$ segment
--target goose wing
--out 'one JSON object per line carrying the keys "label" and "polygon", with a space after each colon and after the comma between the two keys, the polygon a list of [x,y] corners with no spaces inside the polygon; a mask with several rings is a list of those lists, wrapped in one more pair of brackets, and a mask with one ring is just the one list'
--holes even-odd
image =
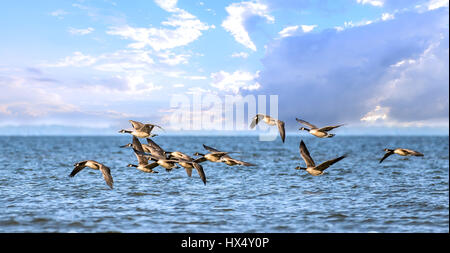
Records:
{"label": "goose wing", "polygon": [[196,159],[195,158],[194,162],[197,163],[205,162],[207,159],[203,157],[201,157]]}
{"label": "goose wing", "polygon": [[278,119],[277,123],[281,138],[283,143],[285,142],[285,123],[283,121],[279,120]]}
{"label": "goose wing", "polygon": [[197,171],[201,179],[206,186],[206,176],[202,166],[199,164],[195,162],[192,163],[193,166]]}
{"label": "goose wing", "polygon": [[391,151],[389,151],[385,153],[385,154],[379,162],[380,163],[381,163],[388,157],[393,154],[395,153]]}
{"label": "goose wing", "polygon": [[323,171],[329,167],[333,164],[341,160],[347,156],[348,155],[345,155],[341,156],[337,158],[330,160],[327,161],[322,163],[315,168],[317,170]]}
{"label": "goose wing", "polygon": [[131,123],[131,124],[133,128],[137,130],[142,128],[143,126],[144,128],[144,124],[140,122],[131,120],[128,121]]}
{"label": "goose wing", "polygon": [[410,155],[417,156],[425,156],[421,153],[413,150],[407,149],[402,149],[405,151]]}
{"label": "goose wing", "polygon": [[329,126],[323,127],[317,130],[321,131],[326,132],[327,132],[335,128],[337,128],[344,125],[345,124],[342,124],[334,126]]}
{"label": "goose wing", "polygon": [[84,162],[79,162],[81,163],[77,163],[75,166],[75,167],[72,171],[69,176],[72,177],[76,176],[75,175],[86,167],[84,164]]}
{"label": "goose wing", "polygon": [[158,163],[156,162],[152,162],[154,163],[150,163],[144,167],[147,169],[152,169],[158,166]]}
{"label": "goose wing", "polygon": [[152,133],[151,132],[154,128],[155,126],[161,129],[161,130],[165,130],[163,128],[158,125],[152,124],[145,124],[141,130],[148,133]]}
{"label": "goose wing", "polygon": [[192,173],[192,168],[185,168],[186,174],[187,172],[188,177],[191,177]]}
{"label": "goose wing", "polygon": [[300,152],[301,156],[305,162],[307,167],[315,167],[315,164],[309,153],[308,149],[307,149],[305,144],[302,139],[300,143]]}
{"label": "goose wing", "polygon": [[137,152],[136,151],[142,152],[143,154],[144,151],[142,146],[138,138],[134,136],[133,137],[133,148],[135,152],[136,158],[137,156],[138,164],[140,165],[144,165],[148,164],[148,158],[147,158],[141,154],[140,154]]}
{"label": "goose wing", "polygon": [[247,166],[257,166],[254,164],[243,161],[235,159],[233,159],[234,161],[240,165]]}
{"label": "goose wing", "polygon": [[296,118],[296,121],[309,127],[312,129],[317,129],[317,126],[314,125],[306,121]]}
{"label": "goose wing", "polygon": [[250,125],[250,128],[253,129],[259,122],[259,121],[265,117],[265,115],[261,114],[257,114],[255,117],[254,116]]}
{"label": "goose wing", "polygon": [[222,152],[218,150],[211,147],[207,146],[203,144],[203,147],[210,152],[214,153],[217,152]]}
{"label": "goose wing", "polygon": [[163,158],[165,158],[165,151],[157,144],[152,140],[149,138],[147,138],[148,145],[150,149],[152,155],[156,157]]}
{"label": "goose wing", "polygon": [[100,165],[100,168],[99,168],[103,175],[104,179],[105,180],[107,185],[112,189],[113,189],[113,179],[111,175],[110,169],[107,167],[103,165]]}

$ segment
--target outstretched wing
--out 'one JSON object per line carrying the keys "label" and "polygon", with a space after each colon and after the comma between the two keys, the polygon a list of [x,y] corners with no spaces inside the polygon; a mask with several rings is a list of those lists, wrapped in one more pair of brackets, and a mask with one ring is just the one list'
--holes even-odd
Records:
{"label": "outstretched wing", "polygon": [[251,125],[250,123],[250,128],[253,129],[259,122],[259,121],[265,117],[265,115],[259,114],[257,114],[252,120]]}
{"label": "outstretched wing", "polygon": [[204,172],[203,167],[199,164],[194,162],[192,163],[194,167],[197,171],[201,179],[206,186],[206,176]]}
{"label": "outstretched wing", "polygon": [[203,147],[210,152],[214,153],[217,152],[222,152],[218,150],[211,147],[207,146],[203,144]]}
{"label": "outstretched wing", "polygon": [[335,128],[337,128],[344,125],[345,124],[342,124],[334,126],[329,126],[323,127],[317,130],[320,131],[327,132]]}
{"label": "outstretched wing", "polygon": [[277,123],[281,138],[283,143],[285,142],[285,123],[283,121],[279,120],[278,119]]}
{"label": "outstretched wing", "polygon": [[144,152],[143,148],[138,138],[137,137],[133,136],[133,145],[135,152],[136,158],[137,156],[138,164],[140,165],[144,164],[144,165],[148,164],[148,158],[147,158],[141,154],[139,154],[136,150],[140,152]]}
{"label": "outstretched wing", "polygon": [[165,151],[157,144],[152,140],[149,138],[147,138],[148,145],[150,149],[152,155],[156,157],[163,158],[165,159]]}
{"label": "outstretched wing", "polygon": [[144,125],[144,124],[140,122],[131,120],[128,121],[132,124],[132,127],[137,130],[145,126]]}
{"label": "outstretched wing", "polygon": [[68,176],[73,177],[77,174],[77,173],[84,169],[85,167],[83,163],[78,163],[72,171],[70,175]]}
{"label": "outstretched wing", "polygon": [[322,171],[323,171],[329,167],[333,164],[341,160],[347,156],[348,155],[344,155],[342,156],[341,156],[337,158],[330,160],[327,161],[322,163],[315,168],[316,169]]}
{"label": "outstretched wing", "polygon": [[312,129],[317,129],[317,126],[314,125],[306,121],[296,118],[296,121],[309,127]]}
{"label": "outstretched wing", "polygon": [[157,125],[153,124],[145,124],[141,130],[148,133],[152,133],[151,132],[155,126],[161,129],[161,130],[165,130],[163,128]]}
{"label": "outstretched wing", "polygon": [[100,171],[102,172],[104,179],[105,180],[107,185],[112,189],[113,189],[113,179],[111,175],[110,169],[107,167],[103,165],[100,166]]}
{"label": "outstretched wing", "polygon": [[413,150],[407,149],[402,149],[408,153],[408,155],[419,156],[425,156],[421,153]]}
{"label": "outstretched wing", "polygon": [[315,164],[309,153],[308,149],[306,147],[305,143],[301,140],[299,148],[300,148],[300,152],[301,156],[305,162],[307,167],[315,167]]}
{"label": "outstretched wing", "polygon": [[379,162],[380,163],[384,162],[382,161],[384,160],[388,157],[394,153],[392,152],[386,152],[385,154]]}
{"label": "outstretched wing", "polygon": [[234,159],[232,159],[240,165],[247,166],[257,166],[255,164],[249,163],[247,162]]}
{"label": "outstretched wing", "polygon": [[201,157],[196,159],[193,161],[197,163],[205,162],[207,159],[203,157]]}

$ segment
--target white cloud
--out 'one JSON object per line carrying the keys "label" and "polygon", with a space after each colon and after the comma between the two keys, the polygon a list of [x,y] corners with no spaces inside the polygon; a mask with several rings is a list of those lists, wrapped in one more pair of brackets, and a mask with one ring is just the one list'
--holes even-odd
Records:
{"label": "white cloud", "polygon": [[392,19],[394,19],[394,15],[389,13],[383,13],[381,19],[384,21]]}
{"label": "white cloud", "polygon": [[179,55],[169,52],[162,52],[164,53],[159,53],[158,56],[160,58],[160,62],[164,63],[168,65],[173,66],[181,64],[187,64],[188,62],[188,58],[192,55],[186,54],[177,54]]}
{"label": "white cloud", "polygon": [[291,36],[298,30],[299,26],[297,25],[295,26],[290,26],[286,27],[279,32],[280,37],[282,37],[282,38]]}
{"label": "white cloud", "polygon": [[167,11],[168,12],[173,12],[177,11],[176,4],[177,6],[177,0],[155,0],[155,3],[163,9]]}
{"label": "white cloud", "polygon": [[50,15],[56,17],[60,19],[64,18],[62,17],[68,14],[67,12],[61,9],[57,9],[59,10],[56,10],[50,13]]}
{"label": "white cloud", "polygon": [[268,6],[257,1],[251,1],[247,2],[234,3],[226,7],[226,10],[229,16],[222,22],[222,26],[226,31],[230,32],[237,42],[255,51],[257,50],[255,44],[251,40],[247,31],[245,27],[245,23],[250,17],[257,16],[264,18],[269,22],[274,22],[274,17],[269,14]]}
{"label": "white cloud", "polygon": [[428,10],[432,10],[437,9],[443,7],[448,7],[449,5],[449,0],[430,0],[428,4]]}
{"label": "white cloud", "polygon": [[357,0],[357,3],[364,4],[368,4],[374,6],[380,7],[384,5],[384,0]]}
{"label": "white cloud", "polygon": [[377,122],[375,121],[379,120],[385,120],[388,118],[388,114],[390,109],[389,107],[382,107],[379,105],[377,105],[374,110],[371,111],[365,114],[365,115],[359,120],[371,123]]}
{"label": "white cloud", "polygon": [[234,94],[238,94],[240,90],[256,90],[260,88],[260,84],[254,80],[259,77],[259,72],[253,73],[238,70],[230,74],[230,73],[223,71],[216,72],[211,74],[212,81],[211,86],[212,86],[222,91],[233,92]]}
{"label": "white cloud", "polygon": [[72,56],[65,57],[63,60],[54,64],[42,64],[42,66],[47,67],[70,67],[68,66],[77,67],[84,67],[93,65],[97,60],[96,58],[88,55],[84,55],[83,53],[79,52],[74,52]]}
{"label": "white cloud", "polygon": [[236,58],[244,58],[244,59],[248,57],[249,55],[248,53],[244,52],[240,52],[238,53],[236,52],[232,54],[231,57]]}
{"label": "white cloud", "polygon": [[316,25],[303,25],[301,26],[303,31],[303,32],[308,33],[306,32],[310,32],[316,27],[318,26]]}
{"label": "white cloud", "polygon": [[129,26],[111,27],[107,32],[107,34],[120,36],[124,38],[134,40],[135,42],[128,45],[128,47],[136,49],[141,49],[147,46],[151,47],[157,51],[173,48],[186,45],[196,40],[202,35],[202,31],[215,28],[213,26],[209,26],[201,21],[196,17],[185,11],[176,7],[176,1],[155,1],[160,7],[173,14],[171,16],[167,21],[162,22],[162,26],[168,26],[175,27],[175,29],[159,28],[137,28]]}
{"label": "white cloud", "polygon": [[91,27],[89,27],[85,29],[78,29],[70,27],[68,31],[70,31],[68,32],[74,35],[86,35],[92,33],[95,29]]}

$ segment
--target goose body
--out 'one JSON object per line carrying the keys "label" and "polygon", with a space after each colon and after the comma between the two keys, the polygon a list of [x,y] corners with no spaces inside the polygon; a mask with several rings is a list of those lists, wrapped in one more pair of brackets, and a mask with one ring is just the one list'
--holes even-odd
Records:
{"label": "goose body", "polygon": [[228,156],[225,156],[221,158],[220,161],[225,163],[226,164],[230,166],[240,165],[245,166],[255,166],[255,164],[250,163],[243,161],[239,161],[241,160],[234,159]]}
{"label": "goose body", "polygon": [[167,153],[168,153],[152,140],[149,138],[147,138],[148,145],[147,146],[150,152],[150,154],[145,153],[143,150],[136,150],[134,146],[133,148],[136,153],[150,160],[154,161],[160,166],[164,168],[168,171],[172,170],[173,168],[177,168],[176,164],[178,161],[174,159],[170,159],[167,157]]}
{"label": "goose body", "polygon": [[320,128],[306,121],[296,118],[297,122],[298,122],[301,124],[308,126],[310,128],[302,127],[298,129],[307,131],[311,134],[317,137],[322,138],[330,138],[335,136],[335,134],[328,133],[328,131],[330,131],[343,125],[344,124],[332,126],[327,126]]}
{"label": "goose body", "polygon": [[425,156],[421,153],[410,149],[399,148],[395,149],[387,149],[387,148],[383,150],[386,152],[385,154],[379,162],[379,163],[383,162],[386,158],[393,154],[397,154],[403,156]]}
{"label": "goose body", "polygon": [[200,156],[199,161],[206,161],[217,162],[221,162],[221,158],[228,155],[229,152],[223,152],[205,145],[203,143],[203,147],[210,153],[205,154],[199,153],[197,152],[193,154],[196,156]]}
{"label": "goose body", "polygon": [[274,118],[267,115],[261,114],[257,114],[253,119],[250,125],[250,128],[253,129],[261,120],[265,122],[267,124],[271,126],[276,126],[277,124],[280,135],[281,138],[283,143],[285,142],[285,123],[282,121]]}
{"label": "goose body", "polygon": [[153,162],[154,163],[149,163],[148,158],[139,153],[139,152],[143,152],[143,148],[139,140],[136,136],[133,136],[133,142],[132,146],[138,161],[138,165],[130,164],[129,163],[128,167],[134,167],[141,171],[148,173],[157,173],[159,172],[153,170],[153,168],[157,167],[159,163]]}
{"label": "goose body", "polygon": [[318,176],[323,174],[324,170],[331,166],[333,164],[341,160],[347,156],[345,155],[341,156],[337,158],[324,162],[316,166],[313,159],[312,159],[306,146],[302,140],[300,143],[300,154],[304,161],[305,161],[306,167],[306,168],[298,166],[294,169],[304,170],[310,174],[314,176]]}
{"label": "goose body", "polygon": [[92,160],[85,160],[74,164],[75,168],[74,168],[69,176],[74,177],[75,175],[86,167],[88,167],[95,170],[99,170],[101,171],[105,181],[108,186],[112,189],[113,189],[113,179],[111,175],[110,168],[96,161]]}
{"label": "goose body", "polygon": [[[207,154],[209,155],[210,154],[214,155],[215,154],[220,154],[218,155],[213,156],[214,162],[222,162],[230,166],[240,165],[247,166],[254,166],[256,165],[247,162],[238,160],[230,157],[228,154],[230,152],[223,152],[208,146],[204,145],[203,145],[205,149],[212,153]],[[207,156],[204,157],[207,159],[209,159],[205,157]]]}
{"label": "goose body", "polygon": [[140,122],[131,120],[128,121],[132,124],[133,130],[127,130],[123,129],[118,132],[121,133],[129,133],[139,138],[145,138],[157,136],[156,134],[152,134],[151,131],[152,131],[154,127],[159,127],[157,128],[163,129],[159,126],[154,124],[144,124]]}

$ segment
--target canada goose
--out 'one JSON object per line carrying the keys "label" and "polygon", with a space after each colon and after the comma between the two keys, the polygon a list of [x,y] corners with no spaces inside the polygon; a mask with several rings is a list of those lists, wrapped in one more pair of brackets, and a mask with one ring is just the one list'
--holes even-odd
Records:
{"label": "canada goose", "polygon": [[144,153],[142,145],[136,136],[133,136],[133,142],[132,146],[138,161],[138,165],[130,164],[127,165],[127,167],[134,167],[141,171],[148,173],[158,173],[157,171],[153,171],[153,168],[157,167],[159,163],[155,162],[149,164],[148,162],[148,158],[136,152],[136,150]]}
{"label": "canada goose", "polygon": [[[232,158],[227,154],[221,156],[219,160],[216,162],[223,162],[230,166],[238,165],[249,166],[256,166],[256,165],[243,161],[242,161]],[[212,153],[221,153],[221,151],[205,145],[203,145],[205,149]],[[227,152],[230,153],[232,152]]]}
{"label": "canada goose", "polygon": [[257,166],[254,164],[243,161],[239,161],[241,160],[234,159],[228,156],[223,156],[220,160],[220,161],[225,163],[230,166],[238,165],[249,166]]}
{"label": "canada goose", "polygon": [[407,149],[398,148],[396,149],[387,149],[387,148],[383,150],[386,152],[385,154],[379,162],[380,163],[388,157],[393,154],[397,154],[403,156],[425,156],[421,153],[413,150]]}
{"label": "canada goose", "polygon": [[223,156],[227,156],[228,153],[231,153],[229,152],[225,152],[219,151],[213,148],[207,146],[203,144],[203,147],[211,153],[204,154],[198,152],[194,153],[194,156],[200,156],[199,161],[201,161],[202,162],[207,160],[213,162],[221,162],[220,160]]}
{"label": "canada goose", "polygon": [[317,166],[315,164],[309,153],[308,148],[307,150],[306,146],[302,140],[300,143],[300,152],[301,156],[305,162],[306,166],[306,168],[298,166],[294,169],[305,170],[310,174],[314,176],[322,175],[324,170],[331,166],[333,164],[341,160],[347,156],[348,155],[344,155],[334,159],[326,161]]}
{"label": "canada goose", "polygon": [[113,179],[111,175],[110,168],[100,163],[93,160],[85,160],[87,161],[82,161],[75,164],[74,165],[75,167],[69,176],[74,177],[75,175],[86,167],[92,168],[92,169],[96,170],[100,170],[102,173],[107,185],[112,189],[113,189]]}
{"label": "canada goose", "polygon": [[252,129],[258,124],[260,120],[262,120],[267,124],[273,126],[277,124],[280,135],[281,138],[283,143],[285,142],[285,124],[283,121],[275,119],[267,115],[261,114],[257,114],[253,119],[251,123],[250,128]]}
{"label": "canada goose", "polygon": [[303,127],[299,128],[299,130],[303,130],[307,131],[311,134],[317,137],[322,138],[330,138],[334,136],[335,136],[335,134],[331,134],[327,132],[335,128],[342,126],[344,124],[333,126],[328,126],[320,128],[319,128],[314,125],[309,123],[309,122],[296,118],[297,121],[302,124],[306,125],[311,128],[310,129]]}
{"label": "canada goose", "polygon": [[151,134],[151,132],[155,126],[163,130],[163,128],[157,125],[153,124],[143,124],[143,123],[131,120],[128,121],[132,124],[133,130],[127,130],[123,129],[118,132],[121,133],[129,133],[139,138],[144,138],[158,136],[154,134]]}
{"label": "canada goose", "polygon": [[153,141],[151,139],[147,138],[148,144],[148,146],[150,150],[150,155],[140,150],[136,150],[134,146],[133,148],[136,153],[146,157],[152,160],[157,162],[157,164],[165,168],[167,170],[165,171],[170,171],[174,168],[179,168],[175,165],[178,161],[179,160],[170,159],[166,156],[166,152],[158,145]]}

